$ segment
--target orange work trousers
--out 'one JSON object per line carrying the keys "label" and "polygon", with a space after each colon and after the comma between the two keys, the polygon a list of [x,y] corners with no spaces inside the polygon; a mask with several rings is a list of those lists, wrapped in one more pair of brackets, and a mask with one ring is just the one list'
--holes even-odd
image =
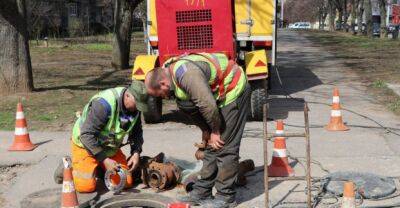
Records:
{"label": "orange work trousers", "polygon": [[[72,156],[73,180],[74,178],[75,189],[79,192],[84,193],[88,193],[96,191],[96,169],[99,165],[104,169],[103,164],[101,164],[85,149],[78,146],[71,142]],[[124,169],[127,174],[127,179],[126,183],[125,188],[132,188],[133,180],[131,173],[127,171],[128,169],[127,161],[126,157],[121,150],[117,150],[117,154],[110,158],[114,160],[121,165],[121,168]],[[118,175],[116,175],[111,177],[112,183],[118,184],[120,179]]]}

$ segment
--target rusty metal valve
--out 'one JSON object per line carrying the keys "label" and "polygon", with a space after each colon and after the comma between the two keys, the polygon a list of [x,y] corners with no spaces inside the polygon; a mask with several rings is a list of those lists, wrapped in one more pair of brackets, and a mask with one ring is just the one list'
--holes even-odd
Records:
{"label": "rusty metal valve", "polygon": [[175,185],[178,181],[181,175],[181,169],[172,162],[168,162],[164,163],[163,160],[164,156],[162,152],[154,158],[149,159],[142,170],[142,179],[144,184],[152,188],[160,190],[164,190]]}

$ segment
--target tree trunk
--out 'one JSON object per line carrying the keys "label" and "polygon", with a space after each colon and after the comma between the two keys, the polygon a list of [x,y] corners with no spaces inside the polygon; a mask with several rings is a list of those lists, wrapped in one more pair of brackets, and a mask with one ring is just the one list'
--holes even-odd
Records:
{"label": "tree trunk", "polygon": [[322,17],[322,30],[325,30],[325,24],[327,16],[327,13],[325,12]]}
{"label": "tree trunk", "polygon": [[25,0],[0,0],[0,43],[2,44],[0,48],[0,94],[4,95],[19,92],[31,92],[33,89],[33,82],[32,69],[29,48],[26,15],[26,9]]}
{"label": "tree trunk", "polygon": [[356,19],[357,17],[356,16],[357,14],[356,9],[358,5],[357,6],[357,1],[355,0],[351,0],[351,31],[354,36],[356,33],[355,29]]}
{"label": "tree trunk", "polygon": [[343,13],[344,15],[343,10],[342,8],[338,8],[338,21],[337,21],[339,25],[337,26],[340,26],[336,29],[341,30],[344,28],[343,25],[344,21],[343,23]]}
{"label": "tree trunk", "polygon": [[343,19],[342,30],[346,31],[347,33],[348,31],[348,25],[347,23],[349,15],[347,9],[347,0],[343,0]]}
{"label": "tree trunk", "polygon": [[131,37],[132,26],[133,16],[133,11],[142,0],[115,0],[114,23],[113,51],[112,54],[112,66],[117,69],[124,69],[129,68],[130,51]]}
{"label": "tree trunk", "polygon": [[380,37],[383,38],[387,37],[387,32],[388,34],[386,22],[387,14],[387,1],[385,0],[379,0],[380,12],[380,17],[381,21],[380,28]]}
{"label": "tree trunk", "polygon": [[323,14],[320,10],[319,12],[318,19],[319,24],[319,28],[317,29],[322,30],[323,30],[323,23],[324,25],[323,20]]}
{"label": "tree trunk", "polygon": [[357,0],[359,1],[358,5],[357,20],[358,28],[357,35],[362,36],[363,34],[363,22],[364,6],[364,0]]}
{"label": "tree trunk", "polygon": [[329,3],[329,29],[330,31],[334,31],[335,29],[335,17],[336,9],[333,2],[331,0]]}
{"label": "tree trunk", "polygon": [[373,29],[372,12],[372,7],[371,0],[364,0],[365,2],[364,7],[365,5],[365,12],[366,22],[366,26],[367,36],[369,37],[373,37]]}

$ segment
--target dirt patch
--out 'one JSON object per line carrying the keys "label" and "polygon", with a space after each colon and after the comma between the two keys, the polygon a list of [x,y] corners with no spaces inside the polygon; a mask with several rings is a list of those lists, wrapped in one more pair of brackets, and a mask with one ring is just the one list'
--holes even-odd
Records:
{"label": "dirt patch", "polygon": [[400,115],[400,97],[387,87],[387,83],[400,83],[400,70],[398,70],[398,66],[400,66],[400,55],[399,51],[400,45],[400,40],[394,40],[374,38],[369,38],[362,36],[354,36],[348,33],[338,32],[314,31],[302,31],[301,33],[310,40],[325,48],[333,54],[339,59],[343,61],[345,65],[355,71],[360,77],[362,82],[367,86],[370,93],[372,93],[379,103],[385,105],[389,109],[399,115]]}
{"label": "dirt patch", "polygon": [[[70,131],[75,120],[77,111],[81,111],[90,98],[99,91],[109,88],[120,86],[127,86],[131,80],[131,69],[115,70],[111,67],[111,57],[112,49],[110,40],[108,38],[107,41],[97,42],[90,41],[86,43],[83,40],[79,41],[50,41],[50,47],[46,48],[31,41],[31,52],[35,92],[27,94],[17,94],[3,97],[0,101],[0,130],[14,130],[16,105],[19,100],[23,102],[25,116],[27,120],[29,130],[50,131]],[[172,101],[163,101],[163,117],[162,122],[176,121],[183,120],[183,123],[191,123],[187,118],[175,112],[176,108],[176,104]],[[146,54],[146,48],[143,39],[143,35],[136,35],[131,45],[131,57],[132,63],[137,54]]]}
{"label": "dirt patch", "polygon": [[4,194],[11,186],[15,181],[16,177],[28,168],[30,166],[24,165],[13,165],[11,166],[1,166],[0,169],[0,207],[3,207],[6,201],[6,196],[4,196]]}
{"label": "dirt patch", "polygon": [[[131,73],[131,69],[120,70],[116,70],[111,67],[111,58],[112,48],[110,42],[96,43],[82,43],[58,42],[47,48],[35,44],[31,44],[31,52],[35,92],[27,94],[18,94],[4,97],[0,101],[0,129],[5,130],[10,130],[14,129],[16,103],[21,99],[24,106],[25,115],[28,122],[28,128],[31,130],[47,130],[56,131],[69,130],[73,124],[75,117],[75,112],[82,109],[91,96],[97,92],[104,89],[119,86],[126,86],[130,81]],[[146,54],[144,41],[139,39],[132,42],[131,49],[131,57],[132,63],[136,54]]]}

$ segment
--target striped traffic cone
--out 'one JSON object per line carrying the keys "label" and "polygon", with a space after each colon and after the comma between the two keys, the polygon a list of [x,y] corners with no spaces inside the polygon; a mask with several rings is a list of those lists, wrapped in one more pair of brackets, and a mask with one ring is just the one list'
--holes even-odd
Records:
{"label": "striped traffic cone", "polygon": [[342,203],[341,208],[355,208],[355,198],[354,183],[352,182],[346,182],[345,184],[344,182],[344,187]]}
{"label": "striped traffic cone", "polygon": [[189,204],[185,203],[171,203],[167,205],[167,208],[190,208],[191,206]]}
{"label": "striped traffic cone", "polygon": [[[294,170],[289,166],[286,148],[286,144],[285,139],[284,137],[276,137],[274,142],[274,146],[271,164],[268,167],[268,175],[272,177],[281,177],[294,176]],[[276,134],[282,134],[284,133],[283,128],[283,121],[278,119],[277,123]]]}
{"label": "striped traffic cone", "polygon": [[339,94],[339,90],[336,88],[335,87],[333,94],[333,99],[331,112],[331,116],[329,124],[326,126],[325,127],[326,130],[333,131],[346,131],[350,129],[343,123],[343,121],[341,111],[340,101]]}
{"label": "striped traffic cone", "polygon": [[63,159],[64,169],[63,178],[62,191],[62,195],[61,208],[78,208],[79,206],[78,200],[73,180],[71,161],[69,157],[64,157]]}
{"label": "striped traffic cone", "polygon": [[15,128],[15,136],[13,144],[9,147],[8,151],[30,151],[36,148],[38,146],[31,143],[29,134],[27,128],[27,123],[24,114],[22,104],[19,102],[17,105],[16,121]]}

